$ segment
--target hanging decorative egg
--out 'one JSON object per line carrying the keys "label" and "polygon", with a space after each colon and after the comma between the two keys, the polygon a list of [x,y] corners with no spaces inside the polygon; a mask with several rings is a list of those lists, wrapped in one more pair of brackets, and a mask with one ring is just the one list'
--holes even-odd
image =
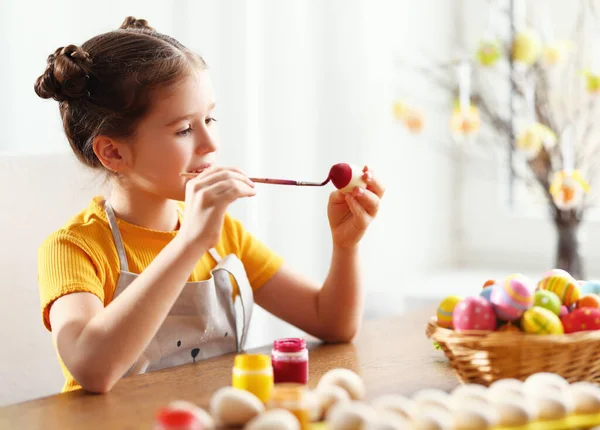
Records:
{"label": "hanging decorative egg", "polygon": [[525,128],[518,137],[515,144],[517,150],[525,155],[528,160],[535,159],[543,147],[549,148],[554,146],[557,141],[557,136],[551,129],[544,125],[537,122],[534,122]]}
{"label": "hanging decorative egg", "polygon": [[587,92],[591,94],[596,94],[600,93],[600,74],[593,73],[587,70],[583,72],[585,79],[585,83]]}
{"label": "hanging decorative egg", "polygon": [[409,107],[404,103],[399,101],[395,101],[392,109],[395,120],[403,123],[406,128],[412,133],[416,134],[422,131],[424,124],[424,119],[423,114],[415,109]]}
{"label": "hanging decorative egg", "polygon": [[451,130],[453,134],[457,134],[465,136],[472,135],[479,131],[481,124],[480,114],[478,108],[472,104],[465,111],[461,110],[460,106],[456,106],[453,110],[450,125]]}
{"label": "hanging decorative egg", "polygon": [[540,35],[534,30],[530,28],[519,31],[516,35],[513,41],[512,48],[512,56],[514,61],[529,65],[534,64],[538,59],[542,51]]}
{"label": "hanging decorative egg", "polygon": [[589,192],[589,185],[582,177],[579,171],[568,172],[563,170],[555,174],[549,190],[555,204],[561,210],[571,210],[579,207],[582,205],[585,194]]}
{"label": "hanging decorative egg", "polygon": [[482,66],[489,67],[495,65],[502,55],[502,50],[500,45],[498,41],[485,40],[480,42],[476,55],[477,60]]}
{"label": "hanging decorative egg", "polygon": [[558,41],[544,46],[542,54],[542,58],[545,65],[550,66],[554,66],[562,62],[565,58],[570,50],[571,44],[566,41]]}

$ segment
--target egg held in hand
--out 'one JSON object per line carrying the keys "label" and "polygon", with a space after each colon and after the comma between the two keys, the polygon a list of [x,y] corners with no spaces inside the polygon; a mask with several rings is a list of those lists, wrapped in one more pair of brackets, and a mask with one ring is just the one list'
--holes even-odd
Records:
{"label": "egg held in hand", "polygon": [[330,170],[329,177],[335,187],[345,194],[352,192],[355,187],[365,188],[368,186],[363,179],[364,171],[357,166],[346,163],[337,163]]}

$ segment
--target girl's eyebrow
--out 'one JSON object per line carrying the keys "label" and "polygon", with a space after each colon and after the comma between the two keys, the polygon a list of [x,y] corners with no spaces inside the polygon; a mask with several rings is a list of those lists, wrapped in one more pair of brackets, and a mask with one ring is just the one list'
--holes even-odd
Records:
{"label": "girl's eyebrow", "polygon": [[[192,117],[199,115],[199,112],[195,112],[178,117],[166,124],[166,126],[171,126],[179,122]],[[212,102],[207,110],[210,111],[215,108],[216,103]]]}
{"label": "girl's eyebrow", "polygon": [[167,126],[171,126],[179,122],[195,116],[199,114],[197,113],[190,113],[176,118],[165,125]]}

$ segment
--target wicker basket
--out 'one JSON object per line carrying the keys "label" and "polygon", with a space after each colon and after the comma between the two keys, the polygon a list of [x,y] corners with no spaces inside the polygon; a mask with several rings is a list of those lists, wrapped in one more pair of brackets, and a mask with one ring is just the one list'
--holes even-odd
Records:
{"label": "wicker basket", "polygon": [[536,335],[519,332],[476,332],[460,333],[437,326],[436,318],[432,316],[427,325],[427,336],[439,344],[462,382],[483,384],[487,386],[496,380],[506,378],[514,378],[522,380],[537,372],[551,372],[561,375],[570,382],[585,381],[600,383],[600,331],[593,331],[563,335]]}

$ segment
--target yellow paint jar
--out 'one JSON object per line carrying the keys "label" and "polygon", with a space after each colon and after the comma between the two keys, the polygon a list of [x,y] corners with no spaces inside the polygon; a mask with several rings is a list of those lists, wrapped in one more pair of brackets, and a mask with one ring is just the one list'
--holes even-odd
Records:
{"label": "yellow paint jar", "polygon": [[307,399],[307,389],[306,385],[297,383],[281,383],[275,385],[271,398],[267,405],[269,410],[279,408],[289,410],[298,420],[302,430],[306,430],[310,428],[310,414]]}
{"label": "yellow paint jar", "polygon": [[240,354],[235,357],[232,375],[232,385],[233,387],[245,390],[254,394],[265,404],[270,399],[273,389],[274,381],[270,355],[260,354]]}

